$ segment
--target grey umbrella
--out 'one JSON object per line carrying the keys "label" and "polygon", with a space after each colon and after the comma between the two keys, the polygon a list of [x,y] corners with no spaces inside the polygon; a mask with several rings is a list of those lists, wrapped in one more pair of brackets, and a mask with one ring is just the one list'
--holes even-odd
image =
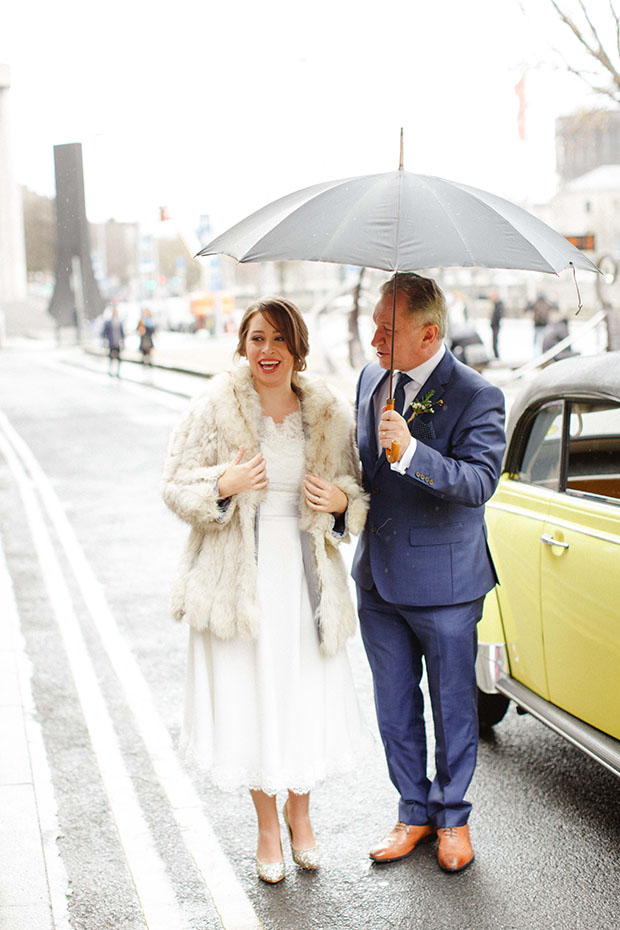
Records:
{"label": "grey umbrella", "polygon": [[[441,178],[405,172],[403,165],[401,130],[401,157],[398,171],[325,182],[292,193],[259,209],[207,244],[197,255],[227,254],[240,262],[303,260],[349,264],[397,272],[443,267],[468,266],[542,271],[556,274],[567,268],[599,271],[595,264],[551,227],[511,202],[487,192]],[[392,404],[393,343],[388,405]]]}
{"label": "grey umbrella", "polygon": [[598,271],[597,267],[566,239],[536,217],[507,200],[481,190],[433,176],[419,175],[400,170],[392,172],[325,182],[294,192],[257,210],[205,246],[197,255],[226,254],[241,262],[305,260],[357,265],[392,271],[413,271],[438,267],[467,266],[530,270],[557,273],[570,267]]}

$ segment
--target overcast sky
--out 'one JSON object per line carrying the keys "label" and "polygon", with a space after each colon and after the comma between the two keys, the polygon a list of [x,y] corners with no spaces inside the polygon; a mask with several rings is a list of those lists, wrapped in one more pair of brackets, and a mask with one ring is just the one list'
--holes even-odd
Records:
{"label": "overcast sky", "polygon": [[[318,181],[397,169],[399,129],[405,129],[405,168],[457,180],[515,199],[544,200],[555,191],[554,118],[588,101],[578,81],[552,66],[550,46],[566,44],[556,20],[539,9],[536,20],[525,18],[516,0],[314,0],[304,4],[289,0],[122,0],[96,4],[89,0],[15,0],[0,29],[0,61],[11,67],[11,132],[16,180],[41,193],[54,195],[53,144],[83,143],[88,218],[155,221],[161,204],[188,223],[202,213],[211,214],[216,233],[269,200]],[[515,85],[526,68],[527,142],[518,140]]]}

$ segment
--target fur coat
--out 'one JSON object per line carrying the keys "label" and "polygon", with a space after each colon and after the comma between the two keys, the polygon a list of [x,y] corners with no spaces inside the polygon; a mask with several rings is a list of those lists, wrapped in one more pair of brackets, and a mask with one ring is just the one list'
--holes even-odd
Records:
{"label": "fur coat", "polygon": [[[194,400],[171,438],[163,478],[163,496],[167,506],[192,527],[172,591],[171,612],[175,620],[184,618],[195,630],[209,630],[222,640],[238,636],[256,638],[261,618],[258,604],[255,529],[258,509],[266,491],[251,491],[233,495],[225,509],[217,501],[217,481],[242,445],[246,461],[259,450],[257,430],[262,412],[249,367],[243,366],[213,377],[206,392]],[[305,469],[335,483],[348,497],[345,536],[335,534],[333,515],[309,510],[300,487],[299,529],[306,532],[312,557],[305,569],[314,573],[309,582],[318,597],[315,617],[322,653],[333,656],[356,629],[356,615],[349,595],[347,573],[337,544],[343,539],[348,540],[348,531],[359,535],[365,522],[368,503],[362,488],[351,406],[320,382],[298,375],[296,379],[305,436]]]}

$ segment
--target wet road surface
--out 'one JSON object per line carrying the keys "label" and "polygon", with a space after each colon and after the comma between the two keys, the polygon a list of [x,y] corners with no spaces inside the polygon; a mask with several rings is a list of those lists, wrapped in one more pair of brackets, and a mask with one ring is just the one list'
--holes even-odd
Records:
{"label": "wet road surface", "polygon": [[[469,796],[475,806],[470,823],[477,861],[464,873],[446,876],[437,866],[433,844],[422,846],[408,859],[385,867],[371,864],[366,852],[396,820],[396,802],[378,740],[363,769],[320,786],[312,795],[313,820],[322,851],[322,869],[314,875],[295,868],[283,835],[287,876],[280,886],[260,884],[254,872],[254,815],[247,793],[222,794],[201,773],[183,767],[176,755],[182,705],[186,630],[168,618],[166,596],[187,530],[165,509],[158,492],[167,438],[196,382],[179,379],[154,388],[108,377],[104,366],[80,367],[61,353],[34,345],[4,349],[0,359],[0,528],[4,573],[2,640],[12,624],[21,631],[24,663],[34,703],[29,733],[47,888],[31,912],[14,890],[19,881],[18,848],[7,829],[0,843],[0,925],[8,929],[50,927],[90,930],[197,930],[203,928],[290,930],[379,930],[426,927],[436,930],[514,930],[546,928],[576,930],[618,926],[620,915],[620,787],[616,779],[537,722],[510,709],[505,721],[480,742],[479,763]],[[0,767],[0,793],[4,822],[19,832],[18,801],[25,779],[5,758]],[[359,637],[349,647],[363,710],[375,735],[371,681]]]}

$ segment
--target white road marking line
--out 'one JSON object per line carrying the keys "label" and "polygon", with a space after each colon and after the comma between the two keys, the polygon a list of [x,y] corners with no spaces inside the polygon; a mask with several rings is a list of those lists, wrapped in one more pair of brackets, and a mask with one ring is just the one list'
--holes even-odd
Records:
{"label": "white road marking line", "polygon": [[31,665],[28,658],[21,629],[18,608],[13,585],[0,539],[0,602],[2,606],[2,624],[9,634],[17,666],[18,677],[35,799],[38,815],[50,900],[54,930],[71,930],[67,907],[67,898],[70,894],[69,883],[56,841],[60,832],[52,779],[40,725],[36,719],[36,710],[31,687]]}
{"label": "white road marking line", "polygon": [[41,497],[47,513],[74,573],[79,588],[123,689],[154,767],[168,798],[185,843],[208,889],[225,930],[262,930],[262,925],[223,851],[203,811],[201,801],[188,776],[182,768],[173,747],[169,733],[157,710],[147,683],[134,657],[122,636],[99,583],[86,558],[75,533],[50,483],[29,448],[13,428],[4,414],[0,411],[0,424],[18,453]]}
{"label": "white road marking line", "polygon": [[[129,776],[125,768],[118,742],[73,607],[70,594],[33,486],[21,462],[5,436],[0,435],[0,446],[18,485],[51,604],[59,627],[102,778],[120,839],[149,930],[170,930],[185,926],[164,866],[156,850]],[[4,432],[13,432],[4,415],[0,414]]]}

